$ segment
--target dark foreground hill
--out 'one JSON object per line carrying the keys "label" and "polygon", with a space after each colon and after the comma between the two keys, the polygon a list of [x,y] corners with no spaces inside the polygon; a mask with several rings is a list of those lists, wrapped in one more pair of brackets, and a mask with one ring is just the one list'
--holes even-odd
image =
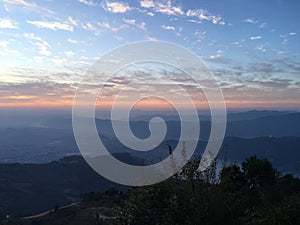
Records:
{"label": "dark foreground hill", "polygon": [[247,159],[239,165],[233,164],[223,167],[218,173],[216,160],[207,170],[202,172],[194,169],[198,166],[198,159],[191,161],[177,174],[165,181],[149,186],[131,188],[125,193],[113,188],[109,189],[104,192],[98,192],[86,193],[79,203],[63,207],[56,206],[53,210],[34,216],[23,218],[11,217],[0,221],[0,225],[93,225],[98,224],[109,225],[222,225],[300,225],[300,179],[294,177],[290,174],[282,174],[277,171],[268,160],[258,158],[254,156]]}
{"label": "dark foreground hill", "polygon": [[[39,213],[53,208],[58,204],[62,206],[78,201],[83,193],[94,191],[103,191],[110,187],[115,187],[122,190],[126,190],[126,187],[111,182],[105,179],[92,170],[81,157],[73,156],[75,157],[67,157],[60,160],[45,164],[0,164],[0,218],[3,218],[7,215],[13,215],[24,216]],[[126,162],[132,162],[135,160],[127,154],[118,154],[117,157]]]}

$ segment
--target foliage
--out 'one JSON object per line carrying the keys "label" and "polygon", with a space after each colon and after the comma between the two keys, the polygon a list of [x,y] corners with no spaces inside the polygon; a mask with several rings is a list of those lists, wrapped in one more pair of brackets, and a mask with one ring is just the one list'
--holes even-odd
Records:
{"label": "foliage", "polygon": [[145,187],[135,187],[130,190],[126,201],[124,207],[120,208],[117,218],[112,224],[129,225],[195,225],[199,224],[212,225],[251,225],[249,224],[277,225],[300,224],[299,220],[300,210],[300,180],[290,175],[282,175],[272,167],[271,163],[265,159],[259,159],[254,156],[243,162],[241,167],[234,164],[228,166],[224,166],[218,174],[215,160],[206,171],[198,171],[199,160],[190,162],[177,174],[171,178],[161,183]]}

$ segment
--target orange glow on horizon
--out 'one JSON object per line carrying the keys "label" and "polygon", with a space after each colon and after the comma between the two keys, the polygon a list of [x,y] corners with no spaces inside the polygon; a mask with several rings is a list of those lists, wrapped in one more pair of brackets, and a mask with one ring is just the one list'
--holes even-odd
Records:
{"label": "orange glow on horizon", "polygon": [[[71,108],[73,105],[73,100],[66,100],[50,101],[40,100],[33,98],[35,96],[9,96],[2,99],[13,101],[7,102],[0,102],[0,107],[3,108],[60,108]],[[236,109],[259,108],[292,108],[299,109],[300,104],[300,100],[292,100],[287,101],[279,100],[273,101],[253,100],[246,100],[242,101],[238,100],[227,100],[225,102],[227,109]],[[134,109],[157,110],[169,110],[174,108],[171,104],[163,100],[159,99],[148,99],[138,102],[134,107]],[[113,101],[102,101],[97,103],[96,108],[99,109],[111,109]],[[199,102],[195,102],[196,108],[201,110],[210,108],[206,102]],[[181,101],[180,105],[184,108],[189,109],[188,105]],[[123,101],[121,107],[125,108],[130,102]],[[84,102],[80,104],[83,107],[87,105]]]}

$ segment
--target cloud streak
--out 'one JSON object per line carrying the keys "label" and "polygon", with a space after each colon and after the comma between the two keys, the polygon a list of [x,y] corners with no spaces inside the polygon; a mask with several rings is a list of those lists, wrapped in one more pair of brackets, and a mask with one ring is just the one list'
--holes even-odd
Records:
{"label": "cloud streak", "polygon": [[18,28],[16,23],[10,20],[11,19],[6,19],[0,18],[0,29],[16,29]]}
{"label": "cloud streak", "polygon": [[38,28],[45,28],[53,30],[59,30],[72,31],[75,29],[69,23],[65,22],[50,21],[33,21],[27,20],[26,22],[37,27]]}

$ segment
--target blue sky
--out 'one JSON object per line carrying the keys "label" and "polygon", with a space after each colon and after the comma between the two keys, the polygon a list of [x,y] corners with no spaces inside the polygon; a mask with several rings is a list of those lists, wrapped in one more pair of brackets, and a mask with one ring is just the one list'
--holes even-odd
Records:
{"label": "blue sky", "polygon": [[232,108],[262,108],[299,109],[300,101],[300,53],[299,40],[300,2],[296,0],[253,1],[231,0],[226,1],[208,0],[166,1],[162,0],[126,1],[67,0],[63,1],[53,0],[40,1],[24,0],[0,0],[0,107],[49,105],[67,106],[71,104],[74,93],[74,85],[91,65],[103,54],[112,48],[135,41],[150,40],[159,40],[172,42],[185,47],[197,54],[203,59],[214,73],[221,86],[228,106]]}

